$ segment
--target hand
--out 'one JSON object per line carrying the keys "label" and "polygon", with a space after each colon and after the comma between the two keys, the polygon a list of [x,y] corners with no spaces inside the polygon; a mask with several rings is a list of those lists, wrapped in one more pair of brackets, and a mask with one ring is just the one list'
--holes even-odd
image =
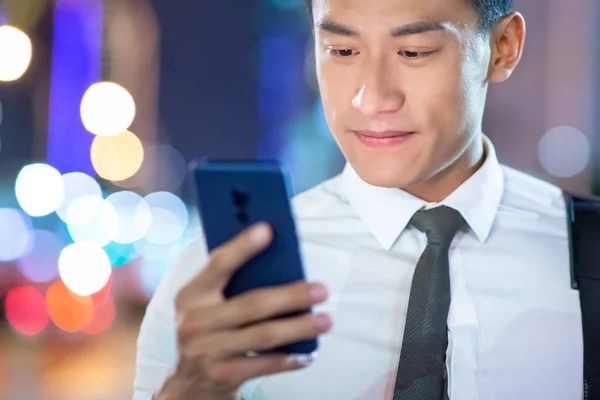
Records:
{"label": "hand", "polygon": [[244,232],[211,253],[210,260],[200,273],[181,289],[175,301],[179,358],[176,370],[166,383],[157,399],[234,399],[241,385],[248,380],[257,377],[304,368],[305,364],[281,354],[272,354],[247,357],[248,352],[259,352],[302,340],[310,339],[330,330],[332,322],[327,314],[309,314],[273,320],[269,318],[307,309],[326,300],[328,294],[322,284],[302,282],[279,287],[258,289],[227,300],[223,297],[223,291],[234,272],[259,253],[268,247],[273,236],[268,225],[260,224]]}

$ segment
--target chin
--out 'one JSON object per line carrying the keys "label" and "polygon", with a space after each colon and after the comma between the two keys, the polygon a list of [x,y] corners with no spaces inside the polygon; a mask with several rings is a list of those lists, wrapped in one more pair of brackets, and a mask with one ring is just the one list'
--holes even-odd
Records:
{"label": "chin", "polygon": [[373,186],[391,188],[397,188],[402,189],[410,186],[418,180],[413,176],[414,168],[408,168],[404,165],[393,164],[373,162],[365,163],[355,162],[351,164],[356,172],[363,181]]}

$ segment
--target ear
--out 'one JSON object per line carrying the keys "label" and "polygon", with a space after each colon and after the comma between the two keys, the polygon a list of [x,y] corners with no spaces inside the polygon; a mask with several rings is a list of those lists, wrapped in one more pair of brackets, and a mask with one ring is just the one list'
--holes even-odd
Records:
{"label": "ear", "polygon": [[526,34],[526,26],[524,18],[520,13],[514,12],[502,18],[493,29],[490,35],[491,56],[488,74],[488,81],[493,82],[501,82],[505,81],[509,78],[521,59],[523,51]]}

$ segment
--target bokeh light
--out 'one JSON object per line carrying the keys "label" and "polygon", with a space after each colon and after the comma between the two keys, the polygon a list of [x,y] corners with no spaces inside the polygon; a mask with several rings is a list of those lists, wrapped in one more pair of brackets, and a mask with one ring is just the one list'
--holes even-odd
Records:
{"label": "bokeh light", "polygon": [[157,261],[168,259],[170,257],[175,253],[180,251],[181,246],[179,241],[173,243],[163,244],[157,244],[149,242],[145,239],[142,239],[132,244],[138,254],[146,260]]}
{"label": "bokeh light", "polygon": [[120,267],[128,264],[139,256],[137,251],[133,244],[124,244],[112,242],[103,247],[108,256],[113,267]]}
{"label": "bokeh light", "polygon": [[111,293],[112,289],[113,276],[111,275],[110,279],[104,287],[99,291],[91,296],[94,306],[94,312],[92,317],[88,324],[82,329],[82,332],[92,335],[97,335],[103,333],[111,326],[116,314],[116,307]]}
{"label": "bokeh light", "polygon": [[72,202],[67,212],[67,219],[72,222],[67,225],[69,234],[74,242],[79,243],[90,243],[102,247],[110,243],[116,237],[119,227],[119,219],[117,212],[112,204],[103,198],[92,195],[81,197]]}
{"label": "bokeh light", "polygon": [[[88,196],[94,196],[102,199],[102,190],[98,182],[90,176],[86,174],[78,172],[74,172],[62,175],[62,179],[64,184],[64,199],[60,207],[56,211],[56,212],[60,219],[66,223],[77,223],[79,220],[70,220],[68,217],[67,212],[72,203],[78,199]],[[76,213],[71,215],[74,216],[80,216]]]}
{"label": "bokeh light", "polygon": [[112,298],[109,297],[98,302],[94,301],[94,309],[92,317],[88,324],[81,331],[90,335],[98,335],[105,332],[112,324],[115,318],[116,312],[116,308]]}
{"label": "bokeh light", "polygon": [[81,118],[86,129],[91,133],[102,136],[111,136],[120,134],[130,127],[135,117],[136,112],[136,108],[134,100],[130,93],[123,87],[113,82],[101,82],[93,85],[87,90],[83,97],[80,108]]}
{"label": "bokeh light", "polygon": [[96,136],[93,141],[91,148],[91,157],[92,163],[98,175],[105,179],[113,181],[121,181],[132,177],[140,168],[143,162],[144,156],[144,150],[141,142],[136,135],[129,131],[125,131],[115,136]]}
{"label": "bokeh light", "polygon": [[22,77],[27,70],[30,64],[32,56],[32,46],[31,41],[25,33],[14,27],[6,25],[0,27],[0,61],[0,81],[14,81]]}
{"label": "bokeh light", "polygon": [[97,292],[91,295],[91,297],[95,305],[96,304],[101,303],[108,300],[112,299],[112,286],[114,278],[112,274],[109,279],[103,288],[102,288]]}
{"label": "bokeh light", "polygon": [[96,245],[89,243],[76,243],[68,246],[61,252],[58,263],[60,276],[66,287],[74,293],[80,296],[87,296],[97,292],[105,286],[111,275],[111,267],[109,258],[103,249]]}
{"label": "bokeh light", "polygon": [[588,139],[584,133],[574,127],[566,126],[560,126],[551,129],[545,133],[539,143],[538,152],[540,162],[544,169],[550,174],[557,177],[566,178],[575,176],[584,171],[590,161],[591,153],[591,147]]}
{"label": "bokeh light", "polygon": [[60,172],[51,166],[41,163],[26,165],[19,173],[16,180],[15,189],[15,193],[20,206],[26,213],[33,217],[38,217],[47,215],[57,210],[61,205],[64,199],[64,184]]}
{"label": "bokeh light", "polygon": [[158,192],[147,195],[145,199],[151,210],[152,218],[150,226],[145,236],[146,240],[151,243],[160,244],[170,243],[180,238],[183,234],[188,225],[189,217],[187,209],[182,200],[172,193],[166,192]]}
{"label": "bokeh light", "polygon": [[23,213],[14,209],[4,208],[0,210],[0,261],[11,261],[16,260],[26,255],[31,250],[30,222]]}
{"label": "bokeh light", "polygon": [[32,232],[31,236],[32,240],[32,248],[26,256],[17,261],[18,267],[22,274],[32,282],[48,282],[58,277],[58,261],[61,251],[64,246],[56,234],[50,231],[41,230],[37,230]]}
{"label": "bokeh light", "polygon": [[112,204],[117,213],[119,223],[118,230],[113,239],[114,242],[124,244],[132,243],[141,239],[148,231],[152,222],[152,213],[148,204],[142,197],[135,193],[127,191],[122,191],[110,195],[106,200]]}
{"label": "bokeh light", "polygon": [[91,296],[80,296],[70,291],[62,281],[58,281],[49,288],[46,294],[46,306],[49,316],[56,325],[62,329],[69,332],[75,332],[81,330],[90,322],[94,312],[94,305]]}
{"label": "bokeh light", "polygon": [[49,318],[46,309],[44,296],[34,288],[26,286],[15,288],[9,291],[6,297],[5,304],[6,316],[10,324],[19,332],[27,336],[33,336],[42,332],[49,322]]}

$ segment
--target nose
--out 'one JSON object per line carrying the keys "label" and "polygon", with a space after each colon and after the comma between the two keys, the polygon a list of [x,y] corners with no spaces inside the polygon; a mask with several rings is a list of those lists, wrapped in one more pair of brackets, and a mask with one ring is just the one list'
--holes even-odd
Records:
{"label": "nose", "polygon": [[396,75],[393,66],[388,65],[383,59],[379,61],[371,62],[363,72],[359,86],[353,98],[352,103],[353,107],[369,117],[374,117],[383,114],[389,114],[398,111],[403,105],[405,101],[405,96],[398,84]]}

